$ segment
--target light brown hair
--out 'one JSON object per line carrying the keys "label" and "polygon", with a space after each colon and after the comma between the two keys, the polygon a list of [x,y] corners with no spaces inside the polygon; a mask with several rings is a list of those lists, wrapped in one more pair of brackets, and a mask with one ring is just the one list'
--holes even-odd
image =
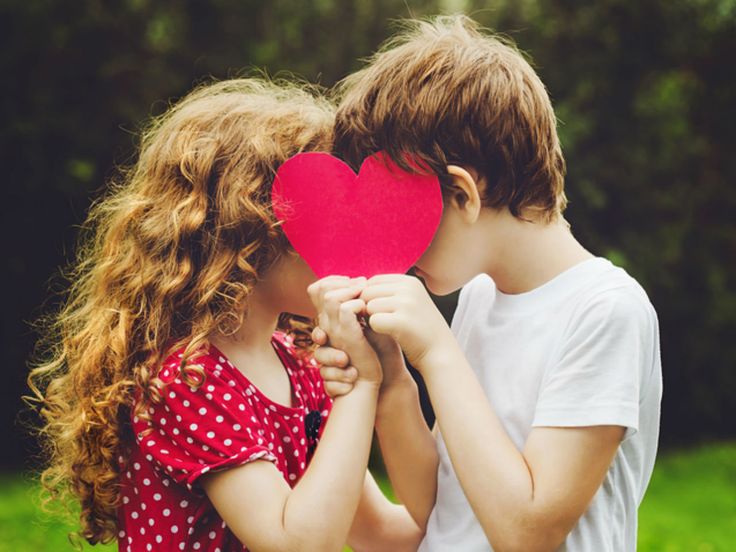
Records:
{"label": "light brown hair", "polygon": [[365,68],[343,80],[336,89],[340,104],[337,111],[335,133],[335,152],[356,168],[367,155],[384,149],[396,163],[408,170],[421,166],[440,176],[445,192],[451,191],[445,166],[452,164],[473,167],[485,180],[484,205],[494,208],[506,207],[518,218],[526,212],[536,212],[545,220],[554,220],[566,206],[564,191],[565,165],[556,130],[556,119],[544,85],[520,52],[509,42],[484,31],[467,16],[442,16],[426,21],[409,20],[403,23],[404,29],[381,47]]}
{"label": "light brown hair", "polygon": [[[125,454],[134,395],[140,391],[142,399],[135,402],[135,414],[147,420],[147,402],[158,402],[163,384],[157,374],[160,363],[175,348],[186,346],[181,375],[196,386],[203,382],[201,368],[190,363],[213,332],[232,333],[242,322],[247,298],[262,272],[290,248],[271,210],[270,189],[278,164],[302,150],[330,151],[334,116],[333,106],[302,87],[256,79],[235,79],[199,87],[160,117],[153,120],[143,134],[137,163],[113,183],[109,195],[92,207],[69,279],[70,287],[64,307],[45,322],[46,335],[28,382],[33,394],[27,399],[37,406],[44,423],[39,432],[49,463],[41,478],[52,499],[74,497],[81,503],[81,536],[91,543],[108,542],[116,538],[116,509],[119,493],[118,456]],[[286,330],[309,330],[285,315],[279,325]]]}

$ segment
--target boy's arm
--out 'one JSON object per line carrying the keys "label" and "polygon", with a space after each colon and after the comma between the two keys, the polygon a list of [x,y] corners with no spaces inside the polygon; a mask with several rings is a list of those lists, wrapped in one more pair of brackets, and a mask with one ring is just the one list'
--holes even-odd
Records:
{"label": "boy's arm", "polygon": [[[385,336],[374,336],[370,341],[378,353],[382,366],[384,378],[379,397],[376,418],[376,430],[385,466],[397,497],[404,505],[420,528],[426,530],[427,521],[435,503],[438,465],[439,461],[435,437],[426,424],[422,413],[416,384],[407,370],[400,350],[395,342],[387,343]],[[321,371],[327,391],[334,395],[349,393],[354,372],[348,365],[348,358],[342,351],[322,345],[315,353],[315,359],[323,365]],[[323,345],[327,337],[323,332],[315,330],[313,337],[316,343]],[[376,338],[384,338],[384,343],[378,343]]]}
{"label": "boy's arm", "polygon": [[366,472],[362,495],[348,539],[348,544],[357,552],[381,552],[387,550],[399,552],[413,552],[417,550],[424,533],[417,525],[409,514],[404,506],[391,503],[383,494],[370,473]]}
{"label": "boy's arm", "polygon": [[[372,329],[396,338],[409,360],[423,375],[454,469],[465,494],[489,541],[496,550],[552,550],[558,547],[583,513],[602,482],[624,434],[624,428],[619,425],[603,425],[596,423],[590,427],[541,427],[533,429],[522,452],[518,450],[504,429],[454,337],[419,281],[406,276],[380,276],[372,279],[361,295],[366,302]],[[590,347],[581,347],[578,352],[584,356]]]}
{"label": "boy's arm", "polygon": [[584,512],[603,480],[624,434],[624,428],[619,426],[600,426],[573,428],[533,428],[522,453],[515,446],[502,426],[460,350],[446,356],[426,359],[422,370],[454,470],[466,496],[489,541],[496,550],[556,550]]}

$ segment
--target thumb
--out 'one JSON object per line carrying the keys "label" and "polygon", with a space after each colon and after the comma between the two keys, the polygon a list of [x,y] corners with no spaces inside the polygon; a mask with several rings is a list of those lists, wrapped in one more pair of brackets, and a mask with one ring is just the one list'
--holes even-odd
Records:
{"label": "thumb", "polygon": [[395,317],[393,313],[377,313],[369,316],[369,325],[371,330],[377,334],[389,335],[395,339],[396,337]]}

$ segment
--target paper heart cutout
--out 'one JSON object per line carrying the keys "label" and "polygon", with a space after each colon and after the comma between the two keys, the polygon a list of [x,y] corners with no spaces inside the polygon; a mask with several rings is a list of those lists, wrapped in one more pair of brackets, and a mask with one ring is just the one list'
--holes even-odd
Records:
{"label": "paper heart cutout", "polygon": [[421,256],[431,242],[441,218],[443,204],[438,178],[433,175],[412,174],[401,169],[381,152],[365,159],[357,176],[346,163],[326,153],[310,152],[297,154],[282,164],[277,173],[272,190],[272,201],[275,212],[289,241],[318,277],[336,274],[352,277],[391,273],[405,273]]}

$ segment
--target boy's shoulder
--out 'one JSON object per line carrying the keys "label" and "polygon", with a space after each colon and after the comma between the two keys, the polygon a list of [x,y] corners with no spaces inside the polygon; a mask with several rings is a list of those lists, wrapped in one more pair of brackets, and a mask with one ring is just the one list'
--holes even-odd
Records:
{"label": "boy's shoulder", "polygon": [[536,289],[517,295],[506,295],[497,289],[493,280],[486,274],[478,275],[461,290],[458,301],[457,314],[461,317],[467,316],[518,313],[539,313],[543,310],[582,316],[591,315],[595,317],[610,316],[627,319],[634,318],[656,320],[656,313],[645,291],[639,283],[622,268],[601,257],[595,257],[571,268]]}

